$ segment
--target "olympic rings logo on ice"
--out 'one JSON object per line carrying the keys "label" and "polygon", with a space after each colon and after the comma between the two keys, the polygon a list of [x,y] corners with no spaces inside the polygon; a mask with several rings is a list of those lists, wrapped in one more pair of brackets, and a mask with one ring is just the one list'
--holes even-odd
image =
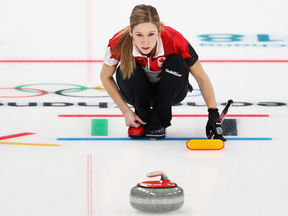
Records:
{"label": "olympic rings logo on ice", "polygon": [[199,93],[194,94],[192,94],[188,95],[188,93],[186,97],[194,97],[201,96],[202,95],[200,91],[200,89],[193,89],[193,93],[197,92]]}
{"label": "olympic rings logo on ice", "polygon": [[[21,85],[14,87],[4,87],[0,88],[0,98],[23,98],[34,97],[43,96],[49,94],[54,94],[67,97],[90,98],[97,98],[110,97],[107,93],[104,87],[101,85],[94,87],[87,87],[80,85],[73,84],[57,83],[37,83],[33,84],[29,84]],[[43,90],[42,87],[44,86],[64,86],[65,88],[63,89],[51,91],[52,90]],[[187,94],[187,97],[194,97],[201,96],[200,90],[198,89],[194,89],[192,94]],[[92,96],[88,95],[86,95],[88,90],[97,90],[98,92],[95,96],[95,91],[94,91]],[[3,95],[3,90],[5,90],[5,93],[12,90],[12,95]],[[84,95],[80,93],[79,95],[79,92],[84,92],[82,91],[87,91]],[[41,86],[41,89],[39,89],[39,86]]]}
{"label": "olympic rings logo on ice", "polygon": [[[71,97],[92,98],[98,98],[109,97],[107,93],[107,95],[92,96],[72,94],[71,93],[81,92],[87,90],[91,89],[106,93],[106,91],[102,85],[101,85],[94,87],[87,87],[80,85],[73,84],[53,83],[38,83],[34,84],[29,84],[17,86],[13,88],[9,87],[10,88],[0,88],[1,93],[1,90],[14,90],[22,92],[22,94],[20,95],[10,95],[4,96],[0,93],[0,98],[21,98],[34,97],[48,95],[46,94],[53,93],[62,96]],[[33,86],[45,86],[59,86],[57,85],[63,86],[70,86],[73,88],[67,88],[53,91],[49,91],[36,88],[33,88]],[[30,93],[28,94],[26,96],[26,93]]]}

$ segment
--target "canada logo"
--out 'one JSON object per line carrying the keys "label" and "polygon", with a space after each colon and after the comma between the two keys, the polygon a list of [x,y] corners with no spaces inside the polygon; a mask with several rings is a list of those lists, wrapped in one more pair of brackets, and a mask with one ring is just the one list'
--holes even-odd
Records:
{"label": "canada logo", "polygon": [[165,57],[161,57],[159,58],[158,59],[158,65],[161,69],[162,68],[164,61],[165,63],[166,58]]}

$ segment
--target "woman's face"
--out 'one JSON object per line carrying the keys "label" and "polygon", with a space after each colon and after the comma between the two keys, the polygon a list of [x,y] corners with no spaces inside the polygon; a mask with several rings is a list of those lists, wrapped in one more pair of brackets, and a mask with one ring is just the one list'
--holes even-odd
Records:
{"label": "woman's face", "polygon": [[149,54],[153,54],[152,51],[156,45],[157,38],[159,34],[158,30],[155,24],[151,23],[143,23],[135,26],[133,30],[130,29],[130,34],[133,38],[137,47],[142,54],[145,55],[149,56]]}

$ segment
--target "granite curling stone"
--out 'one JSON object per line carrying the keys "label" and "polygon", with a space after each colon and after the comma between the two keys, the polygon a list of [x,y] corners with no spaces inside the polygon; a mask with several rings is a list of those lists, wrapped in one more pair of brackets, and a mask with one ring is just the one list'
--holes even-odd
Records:
{"label": "granite curling stone", "polygon": [[158,171],[147,174],[147,177],[152,177],[161,176],[161,180],[157,181],[149,181],[140,183],[136,186],[131,189],[130,196],[130,203],[132,207],[140,211],[155,213],[160,213],[174,211],[179,209],[183,206],[184,202],[184,193],[182,188],[175,183],[170,181],[164,172],[160,171]]}

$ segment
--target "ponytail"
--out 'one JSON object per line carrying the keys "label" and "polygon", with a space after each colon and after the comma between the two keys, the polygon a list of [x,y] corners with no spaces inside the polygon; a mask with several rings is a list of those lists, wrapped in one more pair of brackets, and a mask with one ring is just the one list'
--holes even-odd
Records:
{"label": "ponytail", "polygon": [[120,63],[121,61],[120,68],[121,72],[124,79],[128,78],[128,80],[131,76],[133,72],[136,67],[136,64],[134,56],[132,55],[133,47],[132,37],[131,37],[129,32],[129,28],[128,27],[118,36],[121,37],[114,47],[111,51],[112,55],[114,55],[117,57],[115,58],[120,58]]}

